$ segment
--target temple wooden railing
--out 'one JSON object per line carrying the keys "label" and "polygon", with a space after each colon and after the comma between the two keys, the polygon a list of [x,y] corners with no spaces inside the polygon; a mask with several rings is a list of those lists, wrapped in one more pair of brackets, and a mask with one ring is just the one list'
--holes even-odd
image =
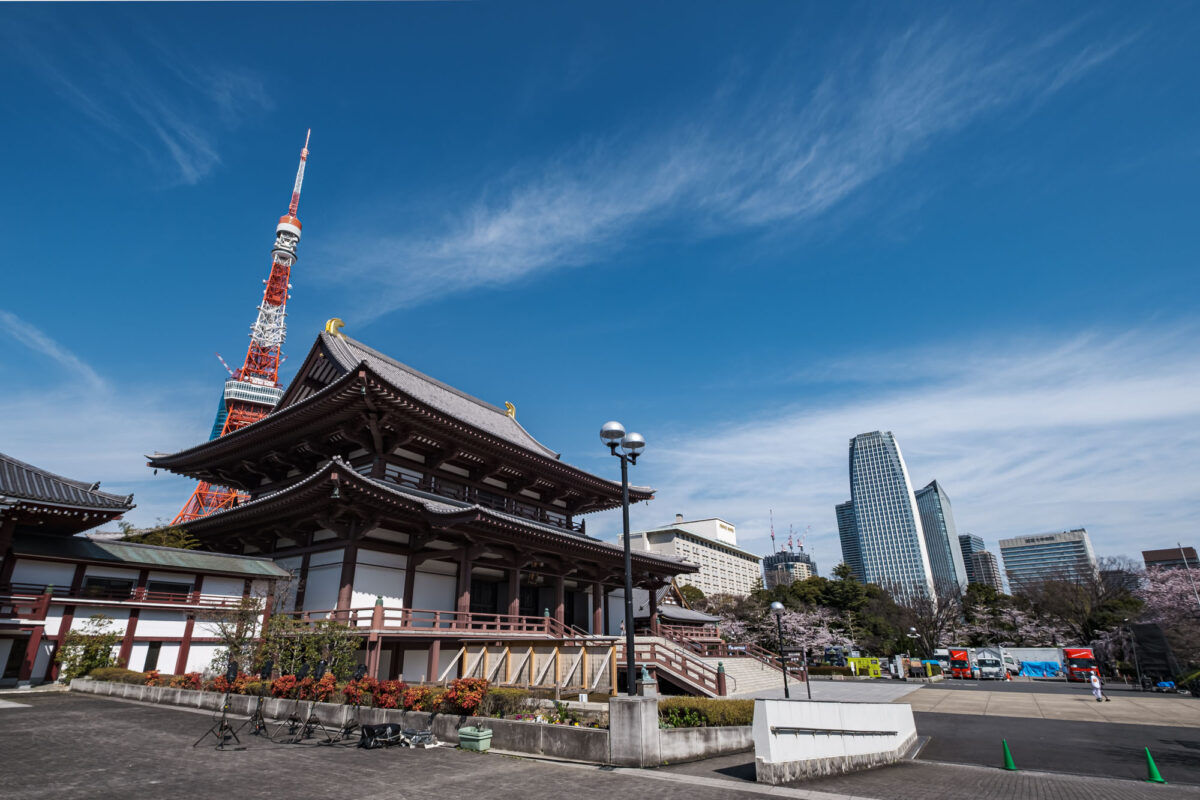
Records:
{"label": "temple wooden railing", "polygon": [[365,630],[419,632],[458,632],[469,635],[474,634],[536,635],[544,638],[573,639],[588,637],[587,633],[566,625],[549,616],[534,616],[375,606],[367,608],[313,610],[294,615],[299,621],[310,622],[326,619],[340,621]]}
{"label": "temple wooden railing", "polygon": [[[736,693],[736,680],[719,669],[692,655],[682,648],[652,640],[635,642],[634,651],[635,662],[639,665],[654,666],[669,676],[686,683],[708,695],[718,697]],[[625,647],[623,641],[616,647],[618,662],[625,664]]]}
{"label": "temple wooden railing", "polygon": [[141,587],[126,591],[91,591],[84,589],[72,591],[71,587],[48,584],[13,583],[0,585],[0,597],[26,598],[44,595],[59,600],[71,600],[83,604],[94,601],[157,604],[172,604],[217,607],[237,607],[243,599],[226,595],[204,594],[198,592],[178,593],[149,591]]}
{"label": "temple wooden railing", "polygon": [[32,596],[10,593],[0,587],[0,619],[11,620],[44,620],[48,614],[51,598],[49,594],[43,593]]}

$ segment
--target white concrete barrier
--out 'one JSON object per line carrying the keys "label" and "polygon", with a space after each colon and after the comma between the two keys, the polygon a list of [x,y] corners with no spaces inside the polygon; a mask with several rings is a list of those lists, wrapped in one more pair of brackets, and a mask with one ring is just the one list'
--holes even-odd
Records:
{"label": "white concrete barrier", "polygon": [[916,741],[916,728],[911,706],[907,704],[835,702],[757,699],[755,703],[753,727],[757,781],[773,785],[804,778],[842,773],[897,762]]}

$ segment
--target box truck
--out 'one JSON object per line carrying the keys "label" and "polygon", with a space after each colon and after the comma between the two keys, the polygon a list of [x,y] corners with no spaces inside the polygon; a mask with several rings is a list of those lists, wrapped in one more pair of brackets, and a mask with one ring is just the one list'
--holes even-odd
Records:
{"label": "box truck", "polygon": [[1089,682],[1093,673],[1099,676],[1099,670],[1093,651],[1089,648],[1062,648],[1062,668],[1067,680],[1074,681]]}
{"label": "box truck", "polygon": [[1005,680],[1007,673],[1003,658],[1003,651],[998,648],[979,648],[975,654],[975,661],[978,667],[980,680]]}
{"label": "box truck", "polygon": [[972,670],[973,666],[969,651],[965,649],[955,649],[951,648],[949,652],[950,672],[953,677],[963,679],[969,679],[973,677]]}

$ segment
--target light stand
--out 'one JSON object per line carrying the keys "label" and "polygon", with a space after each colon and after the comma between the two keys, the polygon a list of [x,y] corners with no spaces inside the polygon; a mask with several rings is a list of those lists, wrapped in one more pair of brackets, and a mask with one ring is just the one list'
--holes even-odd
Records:
{"label": "light stand", "polygon": [[1145,686],[1143,682],[1142,673],[1140,667],[1140,661],[1137,652],[1137,645],[1135,636],[1132,630],[1132,626],[1127,618],[1124,621],[1127,627],[1130,637],[1131,648],[1133,652],[1138,681],[1138,691],[1145,691]]}
{"label": "light stand", "polygon": [[[628,464],[635,464],[638,456],[645,447],[645,440],[639,433],[626,433],[623,425],[611,420],[603,425],[600,434],[602,441],[610,450],[611,455],[618,457],[621,461],[624,558],[624,610],[627,692],[629,696],[636,696],[635,676],[636,672],[634,620],[632,590],[632,575],[629,506],[629,491]],[[618,453],[618,445],[624,451]]]}
{"label": "light stand", "polygon": [[[353,716],[344,723],[335,737],[326,743],[329,744],[348,739],[361,727],[360,710],[360,704],[361,690],[356,694],[353,704]],[[351,680],[356,683],[364,679],[367,672],[366,665],[359,665]]]}
{"label": "light stand", "polygon": [[244,749],[235,730],[228,720],[229,700],[233,685],[239,673],[239,668],[236,661],[229,661],[226,677],[227,683],[227,689],[223,697],[220,717],[193,745],[193,749],[211,734],[217,739],[216,750],[225,751],[227,739],[232,738],[239,746],[231,749],[239,750]]}
{"label": "light stand", "polygon": [[[329,744],[334,741],[329,731],[316,714],[317,701],[314,694],[314,698],[310,703],[307,715],[296,737],[291,743],[298,743],[304,739],[309,738],[313,735],[315,728],[319,727],[325,736],[324,744]],[[323,678],[327,671],[327,661],[321,660],[318,664],[316,672],[318,682]]]}
{"label": "light stand", "polygon": [[265,699],[265,691],[266,683],[270,680],[273,669],[273,660],[266,660],[260,672],[260,683],[258,696],[255,709],[250,718],[244,722],[238,728],[239,732],[245,725],[250,725],[250,734],[255,735],[267,735],[267,725],[263,710]]}
{"label": "light stand", "polygon": [[770,610],[774,613],[776,618],[779,643],[781,668],[783,673],[783,682],[785,699],[790,699],[790,691],[787,678],[787,661],[784,646],[784,641],[782,627],[782,614],[784,607],[782,603],[776,601],[771,603]]}
{"label": "light stand", "polygon": [[298,715],[299,708],[301,701],[299,698],[299,682],[303,680],[309,674],[309,666],[303,663],[294,676],[297,680],[296,697],[287,717],[277,725],[276,729],[271,734],[270,738],[274,739],[285,726],[288,728],[288,733],[294,736],[296,734],[297,728],[303,724],[303,720]]}

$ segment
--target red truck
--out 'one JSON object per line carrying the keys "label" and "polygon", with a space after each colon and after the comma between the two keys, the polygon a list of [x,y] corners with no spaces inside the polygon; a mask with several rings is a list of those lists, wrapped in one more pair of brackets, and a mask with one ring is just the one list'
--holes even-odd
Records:
{"label": "red truck", "polygon": [[950,649],[949,654],[950,672],[952,677],[956,678],[969,679],[973,677],[972,670],[972,664],[969,651],[964,649]]}
{"label": "red truck", "polygon": [[1064,648],[1062,652],[1063,671],[1068,681],[1089,682],[1092,674],[1100,675],[1093,651],[1089,648]]}

